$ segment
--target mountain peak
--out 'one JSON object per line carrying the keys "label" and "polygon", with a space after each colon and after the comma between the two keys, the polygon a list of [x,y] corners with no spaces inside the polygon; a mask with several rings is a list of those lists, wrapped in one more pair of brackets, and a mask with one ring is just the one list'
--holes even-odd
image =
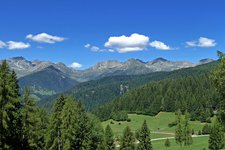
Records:
{"label": "mountain peak", "polygon": [[20,56],[16,57],[13,57],[10,59],[15,60],[26,60],[24,57]]}
{"label": "mountain peak", "polygon": [[201,59],[199,62],[199,64],[203,64],[213,62],[214,60],[210,58],[204,58],[206,59]]}
{"label": "mountain peak", "polygon": [[168,60],[161,57],[157,58],[151,61],[153,63],[164,62],[168,62]]}

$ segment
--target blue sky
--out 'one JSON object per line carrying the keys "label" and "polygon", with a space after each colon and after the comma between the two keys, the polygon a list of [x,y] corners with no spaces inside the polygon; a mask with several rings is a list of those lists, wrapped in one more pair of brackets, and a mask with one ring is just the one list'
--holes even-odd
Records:
{"label": "blue sky", "polygon": [[[0,59],[5,59],[17,56],[22,56],[30,60],[36,59],[57,62],[62,62],[68,65],[76,62],[82,65],[80,69],[89,67],[100,61],[107,60],[114,60],[125,61],[130,58],[136,58],[144,61],[148,61],[159,57],[163,57],[170,60],[186,60],[196,62],[200,59],[205,58],[211,58],[216,59],[216,51],[219,50],[225,52],[225,10],[225,0],[219,0],[141,0],[53,0],[41,0],[37,1],[25,0],[2,0],[0,7]],[[80,67],[77,63],[73,67]]]}

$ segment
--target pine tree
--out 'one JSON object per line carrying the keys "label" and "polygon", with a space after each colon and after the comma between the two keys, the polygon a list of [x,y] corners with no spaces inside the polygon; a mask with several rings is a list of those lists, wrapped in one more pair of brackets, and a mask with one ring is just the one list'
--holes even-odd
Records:
{"label": "pine tree", "polygon": [[37,149],[37,144],[36,146],[37,138],[37,129],[38,117],[37,115],[38,109],[34,100],[30,95],[30,91],[26,86],[22,100],[22,108],[21,112],[22,118],[22,130],[23,128],[22,137],[23,149]]}
{"label": "pine tree", "polygon": [[170,147],[171,145],[169,139],[167,138],[164,144],[166,148]]}
{"label": "pine tree", "polygon": [[89,147],[90,142],[90,138],[91,130],[90,121],[84,108],[81,102],[78,102],[77,109],[77,120],[76,124],[77,126],[75,134],[75,141],[74,145],[75,147],[74,148],[78,150],[83,149],[81,148],[88,149]]}
{"label": "pine tree", "polygon": [[114,135],[112,130],[110,126],[108,124],[105,129],[105,141],[106,145],[104,146],[106,146],[106,150],[114,150],[115,148],[114,139]]}
{"label": "pine tree", "polygon": [[[76,134],[78,126],[77,121],[77,105],[73,99],[72,97],[68,97],[66,100],[61,113],[62,123],[61,127],[60,125],[61,131],[61,141],[58,141],[58,138],[54,139],[57,140],[53,143],[55,143],[58,150],[62,149],[65,150],[75,149],[80,150],[82,148],[80,147],[77,149],[77,147],[75,148],[75,147],[77,143]],[[59,145],[61,146],[57,146],[58,143],[63,143]],[[59,134],[56,134],[56,138],[58,135]],[[54,144],[53,146],[55,147]],[[58,131],[57,129],[56,131]]]}
{"label": "pine tree", "polygon": [[104,138],[105,138],[104,130],[101,124],[101,122],[97,117],[92,114],[89,113],[87,114],[90,121],[89,120],[90,124],[90,150],[103,150],[107,149],[105,147],[105,142]]}
{"label": "pine tree", "polygon": [[21,124],[20,111],[19,92],[18,83],[15,72],[11,72],[9,67],[6,61],[3,61],[1,65],[0,66],[0,136],[0,149],[5,149],[3,148],[12,149],[20,149],[21,147],[21,137],[20,139],[21,133],[21,128],[20,122]]}
{"label": "pine tree", "polygon": [[176,116],[176,121],[177,125],[175,131],[175,137],[176,143],[180,145],[182,147],[183,138],[182,125],[182,118],[180,109],[179,109]]}
{"label": "pine tree", "polygon": [[212,76],[212,78],[221,97],[220,107],[219,116],[219,120],[224,129],[225,129],[225,55],[223,53],[218,51],[218,56],[219,54],[220,60],[219,58],[220,63],[218,67],[214,72]]}
{"label": "pine tree", "polygon": [[135,148],[134,142],[135,142],[134,134],[132,132],[129,126],[127,126],[124,130],[122,139],[121,144],[120,150],[134,150]]}
{"label": "pine tree", "polygon": [[138,139],[140,143],[138,145],[137,149],[140,150],[150,150],[154,149],[152,147],[150,135],[150,131],[147,125],[147,123],[145,119],[141,129],[139,130]]}
{"label": "pine tree", "polygon": [[48,129],[48,133],[46,139],[46,148],[50,150],[61,150],[62,148],[61,130],[62,120],[61,116],[63,107],[64,107],[65,103],[65,97],[62,95],[57,98],[52,111],[49,125]]}
{"label": "pine tree", "polygon": [[208,140],[209,145],[209,149],[212,150],[218,150],[223,148],[224,146],[224,134],[221,129],[221,126],[217,123],[212,127],[211,132],[209,138],[209,142]]}
{"label": "pine tree", "polygon": [[189,122],[189,115],[186,110],[184,123],[183,132],[183,139],[182,139],[184,143],[185,146],[189,146],[187,147],[190,148],[190,146],[193,142],[192,135],[192,133]]}

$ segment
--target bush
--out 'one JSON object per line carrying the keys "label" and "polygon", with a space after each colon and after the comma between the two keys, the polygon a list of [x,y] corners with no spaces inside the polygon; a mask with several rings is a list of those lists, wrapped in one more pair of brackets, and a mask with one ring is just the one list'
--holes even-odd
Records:
{"label": "bush", "polygon": [[128,117],[127,122],[131,122],[131,119],[129,118]]}
{"label": "bush", "polygon": [[172,128],[170,127],[173,127],[177,125],[177,122],[175,121],[170,123],[169,122],[168,127]]}

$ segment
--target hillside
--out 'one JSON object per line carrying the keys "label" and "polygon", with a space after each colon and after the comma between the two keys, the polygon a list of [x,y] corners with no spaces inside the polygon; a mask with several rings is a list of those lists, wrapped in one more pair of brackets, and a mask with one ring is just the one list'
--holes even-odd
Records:
{"label": "hillside", "polygon": [[37,98],[41,99],[47,96],[53,95],[53,94],[66,91],[67,90],[78,84],[78,82],[70,78],[65,74],[59,70],[52,66],[50,66],[38,72],[33,73],[24,77],[21,77],[19,80],[19,84],[21,88],[22,86],[22,91],[25,86],[27,86],[31,88],[31,93],[35,95]]}
{"label": "hillside", "polygon": [[[173,112],[179,108],[183,111],[188,110],[192,115],[193,119],[204,120],[212,114],[212,110],[218,107],[218,95],[215,88],[213,84],[209,79],[210,73],[216,65],[212,63],[192,68],[178,70],[168,75],[166,79],[160,81],[152,82],[138,88],[132,90],[110,102],[102,106],[95,110],[95,114],[103,120],[111,118],[112,112],[122,111],[123,110],[130,112],[133,112],[154,115],[161,111],[166,111]],[[207,117],[203,119],[197,115]]]}
{"label": "hillside", "polygon": [[[97,80],[81,83],[70,90],[66,92],[63,93],[67,95],[72,95],[74,98],[83,102],[88,110],[92,110],[97,107],[111,101],[117,97],[122,95],[127,92],[132,90],[133,89],[153,81],[157,81],[165,79],[174,79],[182,77],[191,76],[197,76],[203,74],[209,73],[217,64],[217,62],[214,62],[206,64],[195,67],[188,68],[177,70],[170,72],[159,72],[151,73],[146,75],[126,76],[117,76],[107,77]],[[40,105],[41,105],[50,109],[54,100],[58,95],[59,94],[41,100]]]}

